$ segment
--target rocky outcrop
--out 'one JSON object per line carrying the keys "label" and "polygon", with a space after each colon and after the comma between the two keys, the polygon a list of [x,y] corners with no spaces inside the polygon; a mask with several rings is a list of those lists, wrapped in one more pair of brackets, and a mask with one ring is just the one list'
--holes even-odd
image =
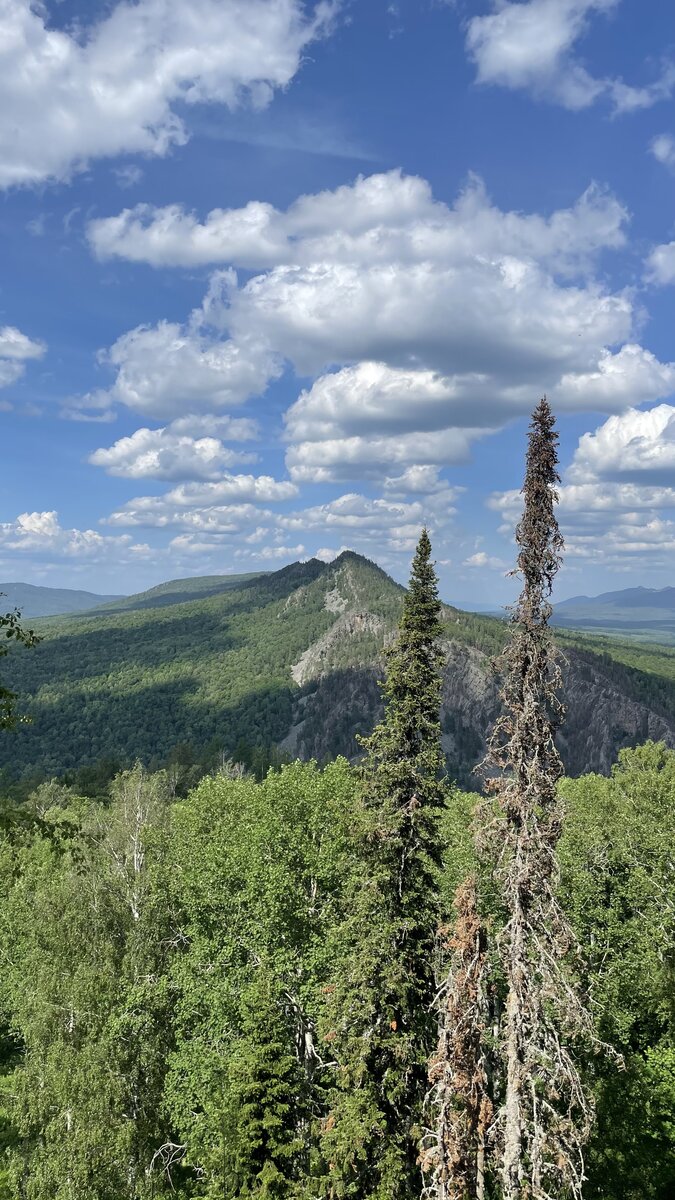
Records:
{"label": "rocky outcrop", "polygon": [[[563,694],[568,713],[558,741],[568,775],[590,772],[608,773],[621,748],[653,738],[675,748],[675,713],[666,702],[661,708],[644,702],[639,695],[640,673],[595,655],[569,649],[563,664]],[[382,627],[365,620],[373,614],[345,613],[296,665],[296,680],[305,685],[295,703],[292,727],[281,747],[298,756],[323,761],[341,753],[352,759],[359,755],[358,734],[368,734],[382,713],[377,680],[383,669],[381,662],[334,671],[326,667],[334,644],[367,625],[372,632]],[[464,786],[480,786],[475,769],[483,758],[487,733],[498,711],[498,681],[490,669],[488,657],[475,647],[449,640],[445,645],[446,663],[444,672],[441,716],[443,743],[451,775]]]}
{"label": "rocky outcrop", "polygon": [[381,617],[369,611],[349,611],[343,613],[321,637],[303,653],[299,660],[291,668],[291,674],[296,683],[302,685],[313,679],[318,679],[325,675],[337,661],[346,640],[362,638],[366,635],[374,635],[379,639],[384,639],[385,623]]}

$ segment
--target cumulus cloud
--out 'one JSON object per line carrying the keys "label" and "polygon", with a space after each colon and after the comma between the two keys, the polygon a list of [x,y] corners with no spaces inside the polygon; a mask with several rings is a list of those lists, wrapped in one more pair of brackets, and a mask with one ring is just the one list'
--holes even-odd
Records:
{"label": "cumulus cloud", "polygon": [[60,526],[57,511],[21,513],[14,522],[0,523],[0,550],[24,553],[38,558],[57,559],[85,559],[91,561],[102,561],[109,557],[129,561],[128,555],[135,559],[149,550],[145,544],[135,544],[130,535],[114,536],[105,536],[94,530],[65,529]]}
{"label": "cumulus cloud", "polygon": [[[359,477],[386,477],[394,466],[401,467],[408,481],[418,483],[412,490],[420,490],[424,471],[440,465],[467,461],[471,441],[490,430],[475,427],[476,411],[470,413],[467,393],[475,381],[446,379],[431,371],[389,368],[385,363],[364,362],[318,379],[286,413],[286,437],[293,443],[285,456],[291,478],[300,481],[322,482]],[[493,396],[483,394],[486,406],[493,402]],[[494,421],[503,420],[504,411]]]}
{"label": "cumulus cloud", "polygon": [[298,71],[305,46],[326,32],[337,6],[325,1],[308,14],[300,0],[141,0],[134,4],[120,2],[100,20],[72,32],[47,27],[44,9],[25,0],[0,0],[3,36],[0,51],[0,110],[13,115],[0,129],[0,186],[34,183],[48,178],[63,179],[93,158],[129,153],[161,155],[188,140],[188,127],[177,109],[206,101],[234,107],[245,101],[257,107],[267,105],[275,89],[286,87]]}
{"label": "cumulus cloud", "polygon": [[591,411],[608,411],[631,404],[638,398],[640,402],[647,403],[670,394],[675,388],[675,363],[663,364],[649,351],[634,343],[627,343],[616,353],[606,350],[601,351],[595,369],[591,371],[563,375],[555,394],[556,406],[560,409],[573,409]]}
{"label": "cumulus cloud", "polygon": [[499,557],[490,555],[484,551],[478,551],[463,560],[462,566],[471,569],[486,569],[503,571],[508,569],[508,564]]}
{"label": "cumulus cloud", "polygon": [[[411,494],[428,494],[448,491],[448,486],[445,481],[439,478],[439,466],[425,464],[423,465],[413,465],[407,468],[399,476],[385,476],[384,483],[384,489],[386,493],[396,496],[405,496]],[[463,488],[453,488],[453,498],[461,492]]]}
{"label": "cumulus cloud", "polygon": [[441,536],[450,523],[455,511],[450,502],[455,494],[449,490],[419,499],[397,500],[385,497],[370,498],[358,493],[348,493],[320,505],[312,506],[302,511],[279,515],[276,521],[278,528],[298,533],[336,536],[353,548],[360,548],[376,557],[385,552],[409,552],[415,548],[421,529],[426,524],[434,535]]}
{"label": "cumulus cloud", "polygon": [[44,355],[46,348],[42,342],[32,340],[15,327],[11,326],[0,327],[0,387],[8,386],[17,380],[24,372],[26,363],[31,360],[40,358]]}
{"label": "cumulus cloud", "polygon": [[[474,439],[501,428],[513,416],[528,412],[543,390],[553,396],[558,409],[618,411],[630,404],[661,399],[671,391],[673,369],[634,343],[636,316],[631,292],[610,290],[594,277],[594,257],[624,244],[627,212],[611,194],[591,186],[573,206],[547,215],[502,212],[492,204],[481,182],[472,178],[452,206],[435,201],[427,181],[395,171],[364,177],[331,191],[301,197],[284,212],[256,201],[239,210],[214,210],[204,222],[178,208],[136,208],[89,226],[95,252],[163,265],[234,264],[215,272],[207,298],[184,327],[162,325],[125,334],[110,354],[119,371],[115,385],[102,395],[104,405],[116,400],[156,416],[231,406],[265,385],[290,361],[298,374],[314,379],[286,414],[287,467],[294,481],[322,483],[403,476],[409,469],[466,462]],[[257,272],[238,286],[234,265]]]}
{"label": "cumulus cloud", "polygon": [[648,411],[629,410],[619,416],[613,416],[595,431],[582,435],[567,474],[572,481],[606,480],[655,486],[656,490],[651,494],[656,506],[663,502],[664,488],[670,492],[675,481],[675,406],[663,403]]}
{"label": "cumulus cloud", "polygon": [[[179,420],[171,425],[156,429],[140,428],[133,435],[119,439],[111,447],[98,449],[89,456],[89,462],[106,470],[108,474],[130,479],[151,478],[166,480],[215,480],[221,477],[224,470],[235,465],[254,462],[258,458],[255,453],[236,451],[226,446],[220,438],[212,436],[194,437],[175,428],[184,423]],[[222,434],[232,440],[246,440],[257,435],[255,422],[245,419],[224,418],[222,422]]]}
{"label": "cumulus cloud", "polygon": [[[640,564],[646,569],[662,565],[664,552],[672,543],[675,523],[666,515],[675,509],[675,407],[664,403],[648,411],[631,410],[611,417],[596,430],[582,435],[559,490],[559,517],[566,544],[565,559],[593,561],[617,570]],[[501,532],[510,537],[522,510],[522,495],[517,489],[492,495],[488,505],[502,517]]]}
{"label": "cumulus cloud", "polygon": [[226,308],[228,291],[235,285],[231,274],[221,272],[214,276],[202,306],[194,311],[184,325],[162,321],[154,326],[140,326],[121,336],[109,350],[101,353],[100,362],[117,372],[112,387],[89,393],[72,402],[66,410],[67,415],[105,412],[118,404],[155,419],[172,419],[240,405],[251,396],[262,393],[271,379],[281,372],[281,362],[264,340],[244,333],[239,338],[223,338],[221,322]]}
{"label": "cumulus cloud", "polygon": [[494,0],[492,13],[474,17],[468,22],[466,42],[468,53],[476,64],[478,82],[525,90],[574,110],[586,108],[603,96],[610,100],[616,112],[628,112],[646,108],[670,96],[675,86],[675,73],[671,65],[666,65],[658,79],[645,86],[632,86],[619,79],[595,78],[575,54],[575,48],[587,30],[592,16],[604,13],[608,14],[617,7],[619,0]]}
{"label": "cumulus cloud", "polygon": [[107,519],[106,523],[114,526],[181,527],[194,529],[239,530],[272,514],[255,506],[259,504],[286,500],[297,495],[297,488],[291,481],[278,481],[269,476],[237,475],[222,474],[217,482],[191,483],[181,484],[161,496],[140,496],[129,501]]}
{"label": "cumulus cloud", "polygon": [[602,248],[623,245],[627,213],[614,197],[596,186],[589,187],[572,208],[560,210],[547,217],[538,214],[504,213],[491,204],[481,181],[473,176],[452,207],[434,201],[428,181],[395,171],[358,177],[354,183],[316,194],[301,196],[285,212],[257,200],[240,209],[213,209],[204,220],[176,205],[161,207],[142,204],[111,217],[92,220],[86,228],[90,244],[98,258],[120,258],[157,267],[227,264],[253,270],[284,265],[310,265],[320,261],[374,263],[394,259],[413,262],[431,258],[438,262],[453,262],[476,253],[530,257],[570,271]]}
{"label": "cumulus cloud", "polygon": [[103,523],[117,527],[177,528],[196,533],[221,535],[247,532],[262,519],[271,519],[274,513],[249,503],[226,505],[214,505],[204,509],[162,505],[162,498],[152,497],[139,497],[136,502],[130,501],[121,509],[111,514]]}
{"label": "cumulus cloud", "polygon": [[234,557],[238,560],[273,562],[277,563],[281,560],[291,560],[301,558],[305,552],[305,544],[299,543],[293,546],[279,545],[270,545],[252,549],[245,547],[238,547],[234,552]]}

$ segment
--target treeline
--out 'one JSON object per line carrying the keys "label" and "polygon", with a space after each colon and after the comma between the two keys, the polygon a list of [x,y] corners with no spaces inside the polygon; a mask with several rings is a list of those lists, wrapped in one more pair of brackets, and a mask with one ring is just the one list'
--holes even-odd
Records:
{"label": "treeline", "polygon": [[[83,799],[61,785],[44,788],[9,820],[0,844],[0,992],[2,999],[2,1197],[125,1200],[149,1197],[303,1196],[330,1193],[330,1161],[324,1149],[336,1069],[333,995],[353,966],[342,939],[359,856],[359,782],[355,770],[340,760],[320,771],[314,764],[289,764],[260,783],[223,772],[204,780],[185,801],[172,802],[166,773],[149,775],[139,767],[116,778],[106,804]],[[675,1186],[674,938],[675,753],[648,745],[624,753],[611,778],[592,776],[562,782],[567,824],[559,850],[563,900],[584,950],[598,1036],[623,1055],[623,1064],[598,1051],[583,1066],[597,1105],[596,1127],[588,1150],[586,1195],[610,1200],[667,1200]],[[450,790],[441,823],[440,906],[450,921],[456,885],[475,867],[471,822],[477,797]]]}

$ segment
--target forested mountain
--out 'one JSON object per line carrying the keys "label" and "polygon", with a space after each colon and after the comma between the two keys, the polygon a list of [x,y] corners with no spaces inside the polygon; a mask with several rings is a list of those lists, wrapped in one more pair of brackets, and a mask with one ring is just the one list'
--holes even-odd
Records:
{"label": "forested mountain", "polygon": [[19,608],[25,618],[49,616],[89,610],[106,603],[119,601],[125,598],[118,595],[100,595],[86,591],[38,586],[20,582],[0,583],[0,610]]}
{"label": "forested mountain", "polygon": [[265,572],[192,577],[168,581],[145,591],[130,596],[107,598],[111,602],[103,604],[96,610],[102,612],[115,611],[119,612],[165,606],[203,598],[236,588],[267,573]]}
{"label": "forested mountain", "polygon": [[660,589],[638,587],[603,593],[595,597],[581,596],[572,597],[555,605],[552,624],[558,626],[593,631],[637,635],[659,641],[675,642],[675,587],[667,587]]}
{"label": "forested mountain", "polygon": [[[370,731],[379,712],[378,679],[382,650],[400,615],[403,590],[375,564],[348,551],[328,565],[313,559],[266,575],[176,581],[86,616],[37,623],[44,641],[31,653],[13,652],[6,661],[2,680],[20,694],[20,708],[33,718],[0,742],[0,764],[11,778],[58,774],[106,758],[123,767],[138,758],[151,766],[163,765],[176,746],[188,744],[187,756],[248,758],[257,749],[324,761],[342,752],[351,758],[358,752],[355,733]],[[639,654],[633,654],[630,665],[581,644],[572,644],[566,635],[564,678],[568,716],[561,748],[569,774],[608,769],[620,747],[655,738],[675,746],[675,682],[639,668]],[[496,687],[487,663],[506,637],[503,621],[444,607],[443,742],[452,774],[466,783],[483,753],[484,735],[496,709]]]}

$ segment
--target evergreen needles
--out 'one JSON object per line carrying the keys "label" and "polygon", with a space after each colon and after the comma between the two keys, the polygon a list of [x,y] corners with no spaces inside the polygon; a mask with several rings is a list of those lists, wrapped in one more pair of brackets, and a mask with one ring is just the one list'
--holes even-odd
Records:
{"label": "evergreen needles", "polygon": [[356,851],[358,866],[338,949],[339,965],[325,1033],[337,1060],[337,1076],[323,1138],[330,1195],[397,1200],[420,1195],[418,1146],[426,1081],[426,1064],[433,1041],[434,947],[438,913],[439,816],[443,798],[439,711],[441,689],[440,606],[429,538],[425,529],[418,544],[398,636],[388,653],[384,720],[363,743],[366,754],[361,776],[360,826]]}

